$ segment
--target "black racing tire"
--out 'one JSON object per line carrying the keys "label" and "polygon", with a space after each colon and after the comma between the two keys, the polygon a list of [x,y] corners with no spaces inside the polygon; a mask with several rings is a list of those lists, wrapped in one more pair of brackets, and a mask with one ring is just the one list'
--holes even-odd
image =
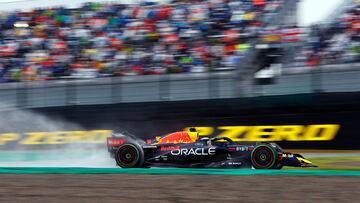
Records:
{"label": "black racing tire", "polygon": [[251,154],[251,162],[253,167],[257,169],[272,169],[276,167],[277,165],[277,153],[274,148],[267,144],[260,144],[254,148]]}
{"label": "black racing tire", "polygon": [[138,168],[143,166],[144,162],[144,153],[142,148],[139,144],[135,143],[125,143],[119,147],[115,154],[115,158],[117,165],[123,168]]}

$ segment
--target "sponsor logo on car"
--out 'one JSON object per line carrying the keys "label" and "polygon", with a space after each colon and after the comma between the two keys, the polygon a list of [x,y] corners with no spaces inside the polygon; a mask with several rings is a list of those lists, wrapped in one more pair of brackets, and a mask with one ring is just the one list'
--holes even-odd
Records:
{"label": "sponsor logo on car", "polygon": [[242,162],[228,162],[228,165],[233,166],[241,166],[242,164]]}
{"label": "sponsor logo on car", "polygon": [[127,141],[124,139],[112,138],[108,138],[107,144],[108,142],[108,146],[112,147],[116,147],[125,143]]}
{"label": "sponsor logo on car", "polygon": [[163,146],[160,148],[160,151],[169,151],[176,150],[180,149],[180,146],[165,146],[167,147]]}
{"label": "sponsor logo on car", "polygon": [[287,154],[286,153],[282,154],[282,157],[285,158],[292,158],[295,156],[292,154]]}
{"label": "sponsor logo on car", "polygon": [[236,147],[236,151],[247,151],[247,147]]}
{"label": "sponsor logo on car", "polygon": [[143,145],[142,148],[144,149],[157,148],[157,146],[155,145]]}
{"label": "sponsor logo on car", "polygon": [[172,149],[171,154],[175,156],[182,155],[201,155],[199,156],[206,155],[215,155],[215,147],[212,147],[208,148],[184,148],[173,150]]}

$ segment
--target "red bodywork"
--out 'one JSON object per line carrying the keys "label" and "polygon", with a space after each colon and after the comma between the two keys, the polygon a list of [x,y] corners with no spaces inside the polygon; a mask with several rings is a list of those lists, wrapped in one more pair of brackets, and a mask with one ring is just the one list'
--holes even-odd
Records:
{"label": "red bodywork", "polygon": [[[192,140],[191,137],[188,132],[184,131],[181,131],[177,132],[171,133],[160,138],[153,140],[150,139],[145,142],[148,144],[158,144],[175,143],[173,144],[182,143],[190,143],[195,141],[196,140]],[[122,138],[114,137],[110,137],[108,138],[107,139],[107,144],[108,148],[112,148],[117,147],[127,142],[126,137],[120,137]]]}
{"label": "red bodywork", "polygon": [[157,141],[157,144],[172,143],[189,143],[194,142],[191,138],[188,132],[184,131],[178,131],[180,132],[175,132],[167,135],[161,138]]}

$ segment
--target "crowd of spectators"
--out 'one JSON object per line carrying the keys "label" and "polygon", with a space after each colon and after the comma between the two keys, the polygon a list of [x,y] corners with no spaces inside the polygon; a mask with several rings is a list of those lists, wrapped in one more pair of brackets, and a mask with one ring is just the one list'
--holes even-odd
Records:
{"label": "crowd of spectators", "polygon": [[326,27],[322,27],[318,25],[313,26],[307,38],[307,44],[301,53],[299,53],[295,59],[294,66],[313,66],[331,64],[338,64],[360,62],[360,5],[359,1],[354,1],[354,3],[349,6],[344,13],[328,26]]}
{"label": "crowd of spectators", "polygon": [[258,37],[264,25],[264,20],[268,19],[278,11],[285,0],[177,0],[167,4],[150,4],[134,5],[87,3],[76,9],[58,8],[36,9],[28,12],[18,11],[0,15],[0,82],[17,81],[44,80],[66,77],[92,77],[134,75],[176,73],[189,72],[204,72],[219,69],[234,69],[238,67],[247,52],[251,47],[249,40]]}

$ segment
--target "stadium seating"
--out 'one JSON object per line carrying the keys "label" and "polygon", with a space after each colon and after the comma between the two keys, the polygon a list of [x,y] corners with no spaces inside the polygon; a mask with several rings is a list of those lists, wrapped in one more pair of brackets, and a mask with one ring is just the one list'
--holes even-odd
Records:
{"label": "stadium seating", "polygon": [[263,33],[270,33],[270,28],[263,28],[263,19],[267,19],[280,9],[285,0],[202,0],[186,1],[173,1],[169,4],[154,4],[132,5],[88,3],[76,9],[58,8],[39,9],[26,12],[18,11],[2,15],[0,19],[0,82],[43,80],[47,80],[59,78],[87,78],[117,76],[195,72],[204,72],[218,70],[232,70],[237,68],[250,48],[249,39],[258,38],[275,39],[270,37],[266,38]]}

